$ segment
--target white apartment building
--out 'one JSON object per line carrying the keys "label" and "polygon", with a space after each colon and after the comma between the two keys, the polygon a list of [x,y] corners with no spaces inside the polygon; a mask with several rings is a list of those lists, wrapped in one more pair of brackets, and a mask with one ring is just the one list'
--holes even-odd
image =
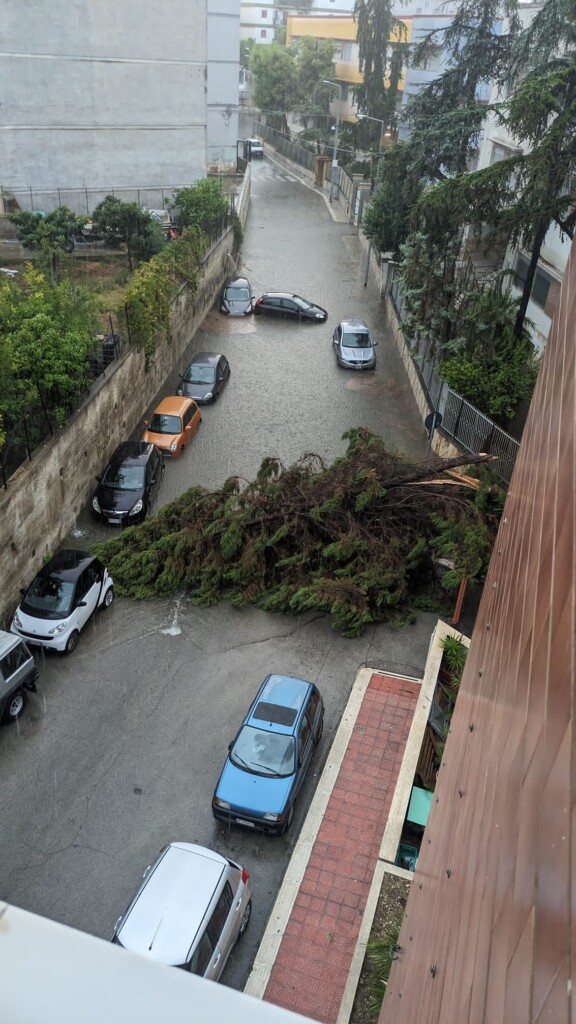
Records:
{"label": "white apartment building", "polygon": [[84,213],[111,190],[137,190],[144,204],[163,205],[152,194],[160,189],[192,183],[212,170],[224,170],[236,166],[240,11],[238,0],[175,0],[163,6],[143,0],[54,0],[49,4],[34,4],[33,16],[25,13],[21,0],[3,0],[0,51],[0,94],[2,98],[2,122],[0,126],[0,183],[4,197],[12,195],[23,208],[48,209],[58,205],[58,188],[69,206],[75,190],[86,193],[76,206]]}

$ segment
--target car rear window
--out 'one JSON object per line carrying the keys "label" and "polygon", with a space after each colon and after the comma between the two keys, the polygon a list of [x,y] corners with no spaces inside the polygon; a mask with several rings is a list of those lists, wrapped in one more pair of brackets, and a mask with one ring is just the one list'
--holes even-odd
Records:
{"label": "car rear window", "polygon": [[292,708],[278,705],[263,701],[256,706],[253,717],[255,719],[285,726],[292,726],[297,718],[298,711]]}

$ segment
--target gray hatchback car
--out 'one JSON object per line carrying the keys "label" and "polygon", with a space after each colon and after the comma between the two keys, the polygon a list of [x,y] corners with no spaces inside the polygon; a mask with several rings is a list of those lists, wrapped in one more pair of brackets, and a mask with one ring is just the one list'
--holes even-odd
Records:
{"label": "gray hatchback car", "polygon": [[343,367],[358,370],[373,370],[376,366],[376,357],[375,348],[376,342],[372,340],[368,326],[362,319],[352,318],[340,321],[333,334],[333,345],[338,364]]}
{"label": "gray hatchback car", "polygon": [[163,964],[179,967],[217,982],[223,970],[234,944],[247,928],[251,913],[251,889],[249,873],[235,862],[211,850],[194,844],[175,842],[165,847],[155,862],[145,870],[142,883],[124,915],[116,923],[112,942]]}

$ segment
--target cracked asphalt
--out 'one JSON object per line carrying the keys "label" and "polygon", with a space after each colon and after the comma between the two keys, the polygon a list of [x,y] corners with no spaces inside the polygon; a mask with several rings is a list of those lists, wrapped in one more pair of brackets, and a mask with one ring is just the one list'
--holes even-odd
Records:
{"label": "cracked asphalt", "polygon": [[[416,624],[399,631],[380,625],[354,641],[337,636],[324,616],[312,615],[292,619],[224,605],[198,610],[183,597],[144,603],[120,600],[89,622],[72,657],[46,656],[38,688],[17,726],[0,731],[2,782],[0,793],[0,899],[107,939],[134,892],[145,869],[166,842],[180,839],[210,846],[240,861],[252,874],[254,894],[251,926],[229,961],[222,982],[239,988],[244,985],[270,910],[358,668],[364,664],[410,675],[422,673],[435,616],[421,614]],[[205,410],[200,435],[180,462],[168,465],[160,499],[164,503],[193,483],[218,486],[231,472],[251,478],[264,454],[277,454],[286,462],[309,450],[330,459],[345,450],[340,434],[359,422],[381,432],[394,448],[421,457],[427,443],[396,350],[382,320],[377,294],[363,287],[363,272],[356,238],[348,225],[333,222],[322,198],[265,161],[254,166],[253,198],[244,247],[244,264],[258,295],[268,288],[290,288],[324,305],[331,312],[328,325],[316,327],[248,320],[231,322],[212,311],[189,349],[225,351],[233,367],[230,385],[216,405]],[[293,827],[286,837],[268,837],[216,825],[211,816],[211,796],[229,744],[263,677],[272,670],[315,680],[327,703],[324,735],[298,803]],[[330,342],[334,321],[351,312],[369,321],[380,343],[377,374],[355,375],[336,368]],[[69,542],[83,547],[104,533],[83,514]],[[171,393],[178,367],[163,393]]]}

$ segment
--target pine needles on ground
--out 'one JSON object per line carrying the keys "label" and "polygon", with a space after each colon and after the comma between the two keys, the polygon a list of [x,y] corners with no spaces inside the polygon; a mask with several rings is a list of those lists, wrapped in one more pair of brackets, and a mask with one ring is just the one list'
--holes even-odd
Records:
{"label": "pine needles on ground", "polygon": [[498,520],[484,491],[474,492],[462,486],[442,486],[441,471],[470,460],[435,461],[430,467],[417,466],[387,452],[382,439],[359,427],[343,435],[348,441],[348,452],[327,468],[318,455],[309,454],[286,469],[277,459],[265,458],[255,480],[247,484],[231,476],[217,492],[194,487],[138,527],[129,528],[118,538],[97,546],[98,554],[106,561],[119,593],[142,599],[185,590],[195,604],[208,606],[226,598],[239,607],[251,603],[268,610],[294,614],[313,609],[331,614],[334,628],[349,636],[358,635],[367,624],[396,618],[438,587],[437,551],[449,551],[453,566],[448,583],[454,587],[463,575],[474,576],[487,564]]}

